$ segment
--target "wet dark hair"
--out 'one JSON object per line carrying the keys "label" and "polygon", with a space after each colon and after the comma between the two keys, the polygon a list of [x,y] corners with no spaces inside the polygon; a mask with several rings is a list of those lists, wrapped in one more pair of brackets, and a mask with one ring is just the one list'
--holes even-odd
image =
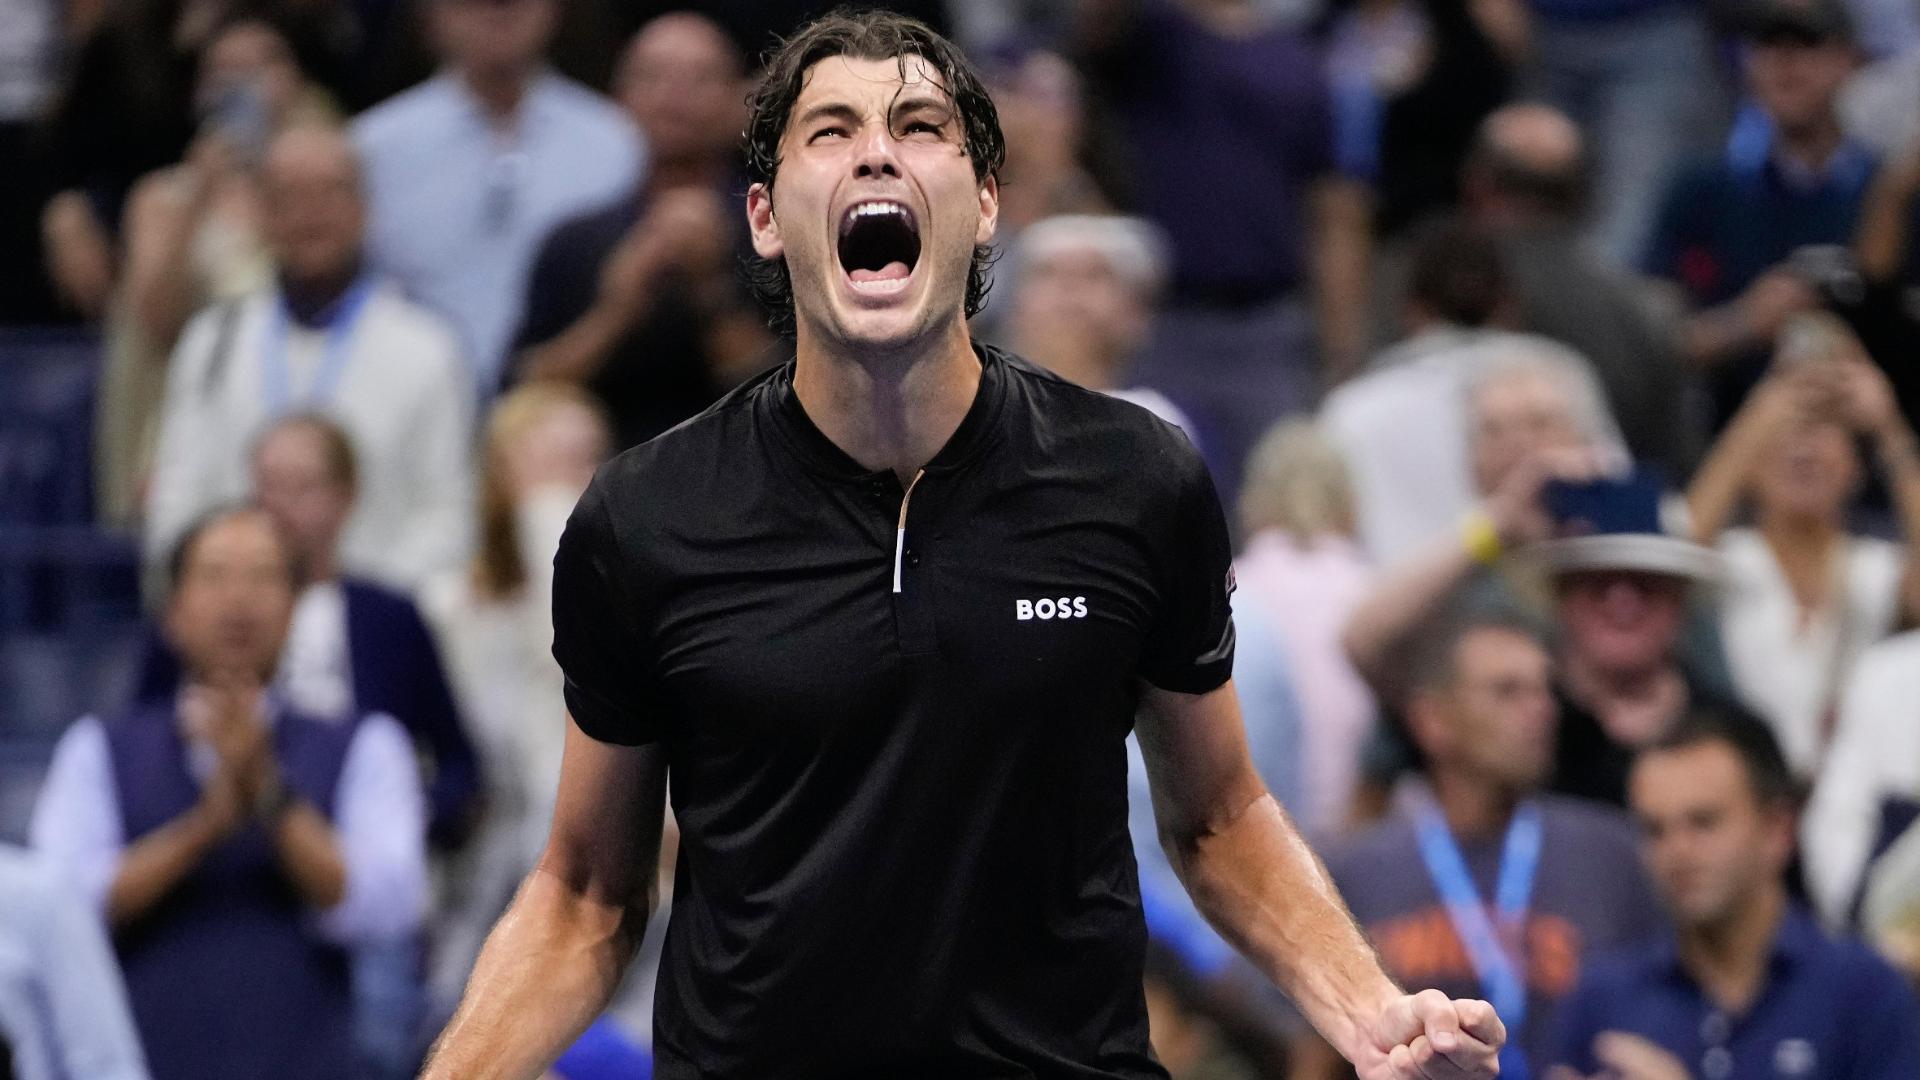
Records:
{"label": "wet dark hair", "polygon": [[[997,174],[1005,158],[1005,145],[994,104],[974,68],[957,47],[922,22],[892,12],[839,8],[801,28],[765,56],[763,77],[748,98],[749,113],[743,146],[749,181],[772,186],[780,166],[779,147],[811,66],[821,60],[839,56],[862,60],[896,60],[904,82],[909,57],[920,57],[953,101],[963,128],[963,148],[980,183]],[[749,258],[743,272],[766,314],[768,325],[776,334],[791,337],[795,332],[795,314],[790,273],[783,259]],[[988,272],[994,255],[990,246],[976,245],[966,287],[965,312],[969,318],[981,311],[991,284]]]}

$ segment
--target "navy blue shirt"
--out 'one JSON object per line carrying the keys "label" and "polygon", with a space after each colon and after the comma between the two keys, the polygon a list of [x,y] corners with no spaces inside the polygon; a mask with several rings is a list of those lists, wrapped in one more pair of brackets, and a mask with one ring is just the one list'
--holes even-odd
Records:
{"label": "navy blue shirt", "polygon": [[1683,171],[1667,188],[1641,269],[1680,284],[1694,304],[1707,307],[1728,301],[1799,248],[1811,245],[1845,245],[1851,242],[1863,198],[1877,166],[1871,154],[1857,143],[1844,143],[1820,174],[1796,175],[1775,157],[1771,126],[1752,112],[1737,123],[1723,155]]}
{"label": "navy blue shirt", "polygon": [[1892,967],[1857,941],[1828,938],[1804,911],[1791,909],[1775,940],[1766,981],[1756,1000],[1743,1015],[1731,1015],[1712,1002],[1679,962],[1673,941],[1596,962],[1561,1008],[1557,1060],[1586,1075],[1597,1072],[1592,1046],[1599,1034],[1613,1030],[1639,1035],[1674,1053],[1701,1080],[1912,1080],[1920,1075],[1920,1004],[1905,981]]}

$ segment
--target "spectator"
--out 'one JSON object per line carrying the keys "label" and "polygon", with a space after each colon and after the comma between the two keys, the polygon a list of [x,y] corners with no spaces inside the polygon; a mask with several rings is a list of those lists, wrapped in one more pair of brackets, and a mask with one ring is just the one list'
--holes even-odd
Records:
{"label": "spectator", "polygon": [[[1394,978],[1492,1002],[1510,1031],[1502,1075],[1539,1076],[1552,1055],[1553,1009],[1572,988],[1588,957],[1654,935],[1661,925],[1657,904],[1636,858],[1631,826],[1617,810],[1542,793],[1553,766],[1555,707],[1549,650],[1533,631],[1512,620],[1483,616],[1438,630],[1415,658],[1404,713],[1424,763],[1425,784],[1411,784],[1395,815],[1329,854],[1328,867]],[[1334,1064],[1333,1052],[1316,1038],[1302,1052]]]}
{"label": "spectator", "polygon": [[1715,551],[1663,531],[1659,491],[1643,481],[1633,480],[1597,488],[1586,519],[1572,526],[1588,532],[1543,544],[1538,554],[1552,576],[1554,612],[1561,646],[1559,685],[1561,723],[1554,790],[1624,806],[1627,774],[1635,751],[1661,737],[1690,710],[1713,709],[1756,723],[1748,712],[1725,699],[1701,661],[1690,655],[1685,637],[1690,589],[1720,580],[1724,573]]}
{"label": "spectator", "polygon": [[193,98],[194,59],[227,8],[224,0],[129,0],[106,4],[84,0],[68,7],[73,44],[46,123],[51,183],[57,192],[41,213],[48,272],[67,307],[91,321],[104,315],[112,290],[115,242],[126,198],[140,177],[178,162],[194,135]]}
{"label": "spectator", "polygon": [[[1912,558],[1904,545],[1850,532],[1847,512],[1866,475],[1854,440],[1871,440],[1886,471],[1909,545],[1920,536],[1920,456],[1913,431],[1901,417],[1886,377],[1864,355],[1848,330],[1836,323],[1827,330],[1828,356],[1802,358],[1770,375],[1750,396],[1704,462],[1687,495],[1695,538],[1721,549],[1728,577],[1720,596],[1721,631],[1736,689],[1745,703],[1771,725],[1796,775],[1810,779],[1818,770],[1833,728],[1838,697],[1860,653],[1894,630],[1902,568]],[[1753,526],[1727,528],[1745,504],[1753,509]],[[1826,324],[1813,322],[1799,332],[1812,334]]]}
{"label": "spectator", "polygon": [[1677,284],[1693,311],[1682,333],[1682,355],[1710,371],[1716,422],[1724,422],[1766,366],[1766,351],[1790,316],[1822,302],[1804,265],[1793,262],[1797,251],[1815,245],[1844,245],[1851,240],[1876,162],[1841,129],[1835,102],[1855,57],[1847,18],[1834,0],[1765,0],[1745,23],[1742,67],[1753,104],[1732,130],[1724,155],[1684,170],[1666,190],[1642,269]]}
{"label": "spectator", "polygon": [[703,16],[682,12],[660,16],[637,33],[621,64],[616,94],[646,136],[651,168],[645,185],[615,203],[565,221],[543,241],[528,282],[524,319],[517,337],[519,375],[579,382],[607,403],[619,448],[637,444],[701,411],[746,374],[771,342],[737,272],[737,253],[746,248],[745,221],[736,204],[744,185],[736,152],[745,92],[741,58],[720,29]]}
{"label": "spectator", "polygon": [[559,0],[428,0],[428,11],[445,67],[435,78],[364,113],[354,123],[354,136],[365,162],[372,215],[368,246],[372,265],[398,279],[410,294],[448,318],[455,328],[480,397],[491,397],[500,383],[512,335],[522,319],[528,272],[542,238],[567,218],[609,202],[636,187],[644,151],[633,125],[615,106],[545,68],[542,57],[553,31]]}
{"label": "spectator", "polygon": [[1518,328],[1561,342],[1588,360],[1603,388],[1626,445],[1634,459],[1676,471],[1699,451],[1687,428],[1687,381],[1677,353],[1678,320],[1655,300],[1646,282],[1616,269],[1593,253],[1583,234],[1586,198],[1591,172],[1581,131],[1563,114],[1542,105],[1514,105],[1496,111],[1483,123],[1463,168],[1461,210],[1466,220],[1489,232],[1507,269],[1512,320]]}
{"label": "spectator", "polygon": [[[1595,167],[1595,238],[1603,255],[1616,265],[1629,266],[1643,247],[1669,173],[1711,143],[1711,128],[1720,118],[1724,95],[1706,30],[1707,4],[1697,0],[1527,0],[1513,32],[1530,59],[1526,76],[1534,96],[1569,115],[1591,137]],[[1759,0],[1764,3],[1795,3],[1799,0]]]}
{"label": "spectator", "polygon": [[274,672],[295,602],[293,556],[265,515],[255,511],[217,512],[187,531],[177,551],[164,621],[188,674],[176,700],[144,704],[111,723],[87,717],[71,727],[58,746],[30,828],[36,847],[57,861],[112,927],[135,1015],[156,1080],[251,1080],[264,1076],[336,1080],[350,1072],[347,947],[401,936],[417,928],[424,903],[423,816],[417,776],[405,735],[393,719],[375,715],[348,726],[303,715],[260,689]]}
{"label": "spectator", "polygon": [[[999,296],[1012,296],[1020,292],[1020,274],[1026,263],[1021,251],[1022,236],[1028,227],[1048,218],[1112,213],[1111,200],[1092,170],[1097,151],[1113,152],[1096,135],[1107,130],[1094,122],[1080,73],[1062,55],[1014,38],[979,53],[980,73],[995,104],[1006,143],[1006,164],[1000,169],[1001,198],[994,243],[1000,257],[994,268],[994,284]],[[1007,338],[1009,314],[1004,304],[990,302],[970,323],[973,336],[1002,343]],[[1164,279],[1165,253],[1156,260]]]}
{"label": "spectator", "polygon": [[[1503,364],[1502,358],[1540,357],[1535,388],[1548,395],[1550,419],[1567,421],[1558,433],[1565,438],[1617,444],[1618,439],[1584,362],[1554,343],[1492,329],[1512,306],[1504,259],[1485,230],[1463,227],[1442,230],[1428,237],[1416,256],[1406,309],[1407,339],[1374,358],[1365,373],[1334,390],[1321,409],[1321,422],[1353,468],[1361,537],[1371,557],[1382,566],[1399,561],[1455,521],[1474,500],[1475,480],[1469,452],[1468,390],[1482,369]],[[1500,388],[1493,388],[1490,405],[1507,400]],[[1538,397],[1522,392],[1516,403]],[[1515,373],[1515,387],[1528,384]]]}
{"label": "spectator", "polygon": [[121,235],[123,256],[108,317],[107,355],[95,425],[97,497],[104,520],[117,523],[137,522],[140,496],[149,473],[169,357],[188,318],[209,304],[238,299],[270,283],[273,268],[264,232],[257,172],[267,142],[274,134],[297,125],[330,122],[333,114],[323,95],[306,80],[287,41],[265,21],[243,18],[214,31],[201,53],[194,105],[201,127],[183,162],[148,174],[132,190]]}
{"label": "spectator", "polygon": [[73,902],[72,891],[53,866],[28,852],[0,844],[0,926],[0,1075],[25,1080],[145,1080],[149,1075],[128,1008],[125,989],[110,946],[97,919],[84,906]]}
{"label": "spectator", "polygon": [[489,418],[481,467],[477,553],[468,565],[435,577],[422,591],[422,603],[447,659],[453,685],[484,760],[487,814],[472,842],[452,866],[430,983],[437,1002],[456,1003],[484,938],[539,855],[554,802],[566,725],[560,671],[552,657],[551,586],[552,558],[568,514],[610,448],[610,432],[599,404],[576,387],[551,382],[526,384],[502,395]]}
{"label": "spectator", "polygon": [[[1854,925],[1859,904],[1874,883],[1882,862],[1896,845],[1911,843],[1913,823],[1920,822],[1920,725],[1913,722],[1912,705],[1920,699],[1920,628],[1911,630],[1863,649],[1841,690],[1833,738],[1800,827],[1808,894],[1826,923],[1834,929]],[[1920,572],[1910,568],[1901,586],[1909,627],[1920,623]],[[1920,973],[1920,954],[1907,939],[1900,950],[1898,961],[1911,973]],[[1920,895],[1910,884],[1903,900],[1909,904]]]}
{"label": "spectator", "polygon": [[1197,421],[1223,496],[1233,498],[1248,449],[1273,419],[1308,406],[1320,378],[1331,385],[1357,363],[1363,344],[1369,232],[1364,188],[1336,168],[1334,118],[1320,51],[1308,38],[1250,0],[1080,0],[1079,38],[1097,85],[1116,109],[1133,149],[1140,210],[1168,233],[1172,265],[1170,301],[1143,361],[1140,380],[1164,392]]}
{"label": "spectator", "polygon": [[1355,540],[1354,497],[1346,466],[1335,448],[1308,422],[1293,419],[1274,426],[1255,448],[1239,501],[1239,524],[1246,539],[1235,564],[1241,598],[1255,599],[1267,610],[1286,613],[1278,633],[1301,707],[1301,792],[1293,807],[1296,819],[1309,837],[1336,837],[1349,826],[1361,752],[1375,717],[1375,703],[1341,647],[1341,632],[1370,585],[1372,573]]}
{"label": "spectator", "polygon": [[1329,35],[1329,75],[1337,111],[1354,118],[1342,126],[1342,137],[1356,140],[1341,156],[1356,162],[1373,187],[1376,233],[1390,245],[1430,216],[1449,213],[1459,200],[1461,167],[1483,119],[1510,98],[1516,61],[1523,59],[1527,44],[1514,30],[1524,28],[1520,0],[1472,3],[1455,0],[1369,0],[1348,6],[1335,17]]}
{"label": "spectator", "polygon": [[1135,358],[1147,339],[1165,271],[1162,241],[1150,225],[1138,219],[1105,216],[1069,215],[1040,220],[1024,232],[1007,323],[1013,348],[1023,356],[1076,383],[1138,404],[1186,432],[1199,445],[1193,422],[1172,402],[1153,388],[1127,385]]}
{"label": "spectator", "polygon": [[391,283],[367,270],[362,257],[363,200],[352,145],[336,131],[304,128],[278,136],[267,152],[261,175],[268,235],[280,268],[275,285],[205,311],[188,327],[172,363],[147,511],[147,550],[153,562],[176,541],[186,523],[212,505],[246,492],[248,446],[262,426],[291,411],[318,411],[349,431],[362,463],[360,501],[341,541],[340,562],[346,570],[406,591],[462,558],[467,548],[471,395],[450,334],[438,319],[401,297]]}
{"label": "spectator", "polygon": [[1894,970],[1856,942],[1829,939],[1789,897],[1783,875],[1792,851],[1794,786],[1784,758],[1764,726],[1708,714],[1691,717],[1642,753],[1631,775],[1632,809],[1642,826],[1644,856],[1677,931],[1673,937],[1591,966],[1564,1007],[1556,1057],[1581,1077],[1606,1075],[1663,1080],[1699,1076],[1739,1080],[1814,1075],[1841,1080],[1903,1080],[1920,1074],[1920,1004]]}
{"label": "spectator", "polygon": [[1412,335],[1376,358],[1365,374],[1332,392],[1321,410],[1321,422],[1352,468],[1362,542],[1377,565],[1390,566],[1408,558],[1458,523],[1478,498],[1491,494],[1516,464],[1545,449],[1579,447],[1609,465],[1623,456],[1618,430],[1588,365],[1565,347],[1545,339],[1485,329],[1507,302],[1505,266],[1483,232],[1465,230],[1432,236],[1416,264],[1408,316]]}

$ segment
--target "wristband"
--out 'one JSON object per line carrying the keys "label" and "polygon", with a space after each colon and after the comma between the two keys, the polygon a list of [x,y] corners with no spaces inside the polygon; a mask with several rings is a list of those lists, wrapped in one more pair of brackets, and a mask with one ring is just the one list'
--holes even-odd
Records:
{"label": "wristband", "polygon": [[1460,527],[1462,544],[1473,562],[1490,567],[1499,561],[1505,546],[1491,518],[1484,510],[1473,510],[1463,517]]}

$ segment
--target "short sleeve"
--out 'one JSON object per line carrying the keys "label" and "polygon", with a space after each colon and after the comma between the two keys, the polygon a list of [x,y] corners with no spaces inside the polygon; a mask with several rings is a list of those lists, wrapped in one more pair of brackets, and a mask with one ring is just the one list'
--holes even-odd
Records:
{"label": "short sleeve", "polygon": [[554,655],[564,675],[564,697],[572,718],[585,733],[599,741],[639,746],[658,740],[660,716],[653,678],[654,670],[627,583],[632,568],[623,559],[602,489],[602,479],[597,478],[575,508],[562,534],[554,561],[553,597]]}
{"label": "short sleeve", "polygon": [[1235,642],[1230,602],[1234,584],[1231,546],[1220,501],[1202,459],[1185,439],[1168,429],[1180,446],[1175,461],[1180,476],[1178,498],[1171,503],[1173,520],[1161,524],[1159,549],[1156,553],[1158,607],[1139,669],[1140,676],[1161,689],[1188,694],[1206,693],[1224,684],[1231,675]]}

